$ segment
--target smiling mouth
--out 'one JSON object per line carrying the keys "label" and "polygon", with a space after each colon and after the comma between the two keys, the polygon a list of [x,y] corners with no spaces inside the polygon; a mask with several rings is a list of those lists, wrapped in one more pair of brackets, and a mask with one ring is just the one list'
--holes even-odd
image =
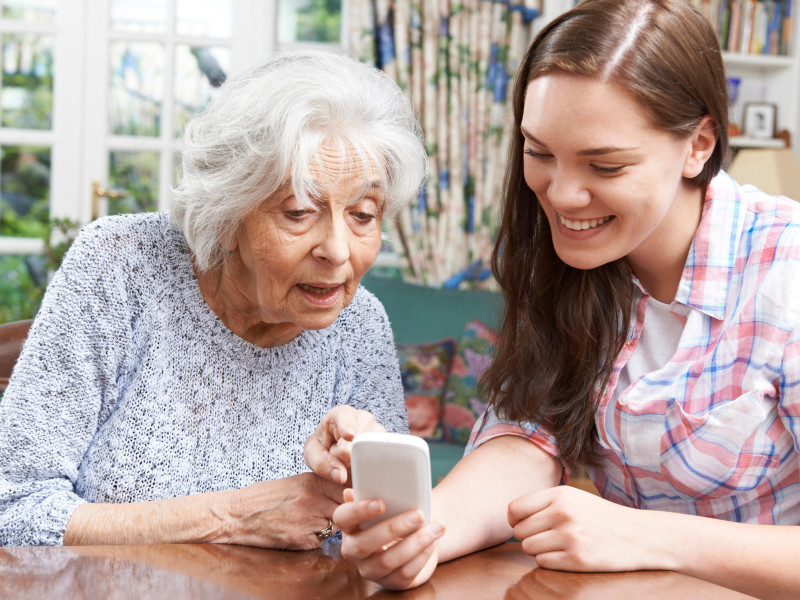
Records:
{"label": "smiling mouth", "polygon": [[571,220],[559,215],[560,221],[566,228],[575,231],[587,230],[598,227],[608,222],[613,216],[606,216],[598,219],[580,220]]}

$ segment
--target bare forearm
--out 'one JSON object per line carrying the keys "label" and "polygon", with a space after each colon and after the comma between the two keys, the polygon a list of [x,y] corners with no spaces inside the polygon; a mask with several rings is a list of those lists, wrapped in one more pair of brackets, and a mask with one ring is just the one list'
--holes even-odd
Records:
{"label": "bare forearm", "polygon": [[335,508],[341,503],[342,487],[326,481],[311,473],[302,473],[287,478],[257,482],[241,489],[210,492],[196,495],[133,504],[83,504],[75,510],[67,526],[64,538],[64,545],[140,544],[210,542],[299,550],[319,547],[320,541],[315,532],[324,528]]}
{"label": "bare forearm", "polygon": [[438,555],[441,562],[505,541],[513,534],[507,518],[507,508],[510,501],[525,494],[559,484],[562,470],[559,462],[527,440],[519,436],[507,435],[490,440],[463,458],[434,490],[434,518],[442,521],[446,527],[446,532],[438,547]]}
{"label": "bare forearm", "polygon": [[652,568],[665,568],[674,570],[761,598],[775,599],[800,597],[800,572],[797,568],[797,558],[800,554],[800,527],[744,524],[687,515],[655,512],[646,515],[655,528],[650,530],[660,532],[657,538],[658,552],[666,561],[662,564],[655,563]]}
{"label": "bare forearm", "polygon": [[86,503],[77,508],[68,523],[64,538],[64,545],[149,544],[168,543],[215,542],[231,541],[233,536],[233,524],[229,516],[230,492],[225,491],[155,501],[125,504],[110,504]]}

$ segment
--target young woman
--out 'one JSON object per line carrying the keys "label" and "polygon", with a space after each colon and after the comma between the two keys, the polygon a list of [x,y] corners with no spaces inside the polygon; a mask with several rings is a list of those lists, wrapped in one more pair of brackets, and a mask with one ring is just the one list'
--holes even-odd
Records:
{"label": "young woman", "polygon": [[[358,564],[361,574],[396,589],[423,583],[440,562],[516,536],[541,567],[577,571],[671,569],[763,597],[800,593],[800,528],[774,526],[800,523],[800,204],[740,186],[720,171],[727,146],[727,101],[724,69],[716,36],[709,23],[683,0],[586,0],[547,26],[531,45],[520,67],[513,100],[517,134],[511,147],[502,221],[493,266],[508,303],[497,356],[485,380],[494,402],[474,431],[470,451],[434,492],[434,521],[422,527],[420,514],[408,513],[362,531],[359,524],[384,510],[382,501],[346,502],[334,512],[334,522],[345,533],[341,554]],[[587,465],[602,497],[560,485],[578,463]]]}

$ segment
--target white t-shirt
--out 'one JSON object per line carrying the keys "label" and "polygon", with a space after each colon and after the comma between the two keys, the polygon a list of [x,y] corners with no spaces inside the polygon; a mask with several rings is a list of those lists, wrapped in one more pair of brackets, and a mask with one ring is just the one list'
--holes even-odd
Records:
{"label": "white t-shirt", "polygon": [[618,383],[613,393],[614,403],[618,399],[619,395],[640,377],[664,366],[676,352],[684,326],[686,314],[692,309],[684,305],[676,302],[665,304],[650,296],[647,305],[643,331],[638,345],[619,375]]}

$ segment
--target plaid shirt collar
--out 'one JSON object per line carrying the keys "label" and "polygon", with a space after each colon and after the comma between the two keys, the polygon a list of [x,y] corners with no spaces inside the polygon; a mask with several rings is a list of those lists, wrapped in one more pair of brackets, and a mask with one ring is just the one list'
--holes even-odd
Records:
{"label": "plaid shirt collar", "polygon": [[731,281],[734,274],[737,249],[741,239],[745,219],[746,209],[737,184],[723,171],[710,182],[706,192],[706,199],[700,223],[690,249],[675,299],[679,303],[689,306],[715,319],[723,319]]}

